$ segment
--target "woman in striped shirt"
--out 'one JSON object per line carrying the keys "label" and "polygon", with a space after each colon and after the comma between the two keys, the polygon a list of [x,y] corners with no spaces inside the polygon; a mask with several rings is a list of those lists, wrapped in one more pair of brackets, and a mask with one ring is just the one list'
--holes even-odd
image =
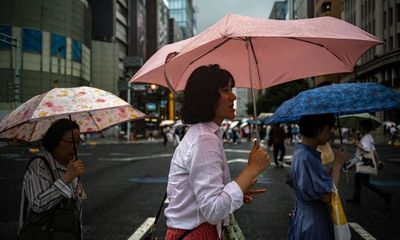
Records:
{"label": "woman in striped shirt", "polygon": [[[81,232],[82,221],[81,202],[85,195],[81,184],[79,178],[84,172],[84,165],[82,161],[75,158],[74,143],[77,147],[81,143],[79,127],[75,122],[68,119],[60,119],[53,123],[44,136],[42,142],[44,149],[44,157],[36,157],[29,163],[24,177],[22,190],[19,229],[21,230],[24,220],[24,216],[28,216],[32,213],[43,213],[55,207],[61,202],[66,199],[71,199],[76,205],[79,217],[79,232]],[[49,170],[50,166],[51,172]]]}

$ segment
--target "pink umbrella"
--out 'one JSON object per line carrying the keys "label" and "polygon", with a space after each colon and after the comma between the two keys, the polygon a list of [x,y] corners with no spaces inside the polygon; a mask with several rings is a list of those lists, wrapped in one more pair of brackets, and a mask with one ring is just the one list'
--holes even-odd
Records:
{"label": "pink umbrella", "polygon": [[80,127],[81,133],[94,133],[99,132],[109,127],[128,121],[144,118],[145,114],[134,108],[128,103],[113,94],[103,90],[91,87],[78,87],[74,88],[55,88],[43,94],[35,96],[17,108],[0,121],[0,139],[15,139],[30,142],[40,140],[54,121],[61,118],[68,118],[69,116],[77,122]]}
{"label": "pink umbrella", "polygon": [[153,83],[168,87],[172,91],[179,91],[184,89],[187,79],[193,70],[201,65],[218,64],[232,73],[235,78],[237,87],[261,89],[286,82],[307,77],[346,72],[352,72],[357,61],[364,52],[381,42],[378,38],[347,22],[331,17],[325,17],[297,20],[274,20],[260,19],[232,14],[228,14],[219,22],[192,38],[165,46],[153,55],[131,79],[130,83]]}
{"label": "pink umbrella", "polygon": [[[357,61],[366,50],[382,42],[376,37],[349,23],[333,17],[325,17],[297,20],[278,20],[260,19],[232,14],[228,14],[219,22],[192,38],[165,46],[153,55],[131,79],[130,83],[154,83],[167,87],[173,92],[184,90],[188,78],[192,71],[201,65],[218,64],[223,68],[231,72],[235,79],[235,86],[254,89],[262,89],[294,80],[309,77],[345,72],[352,72]],[[254,112],[256,118],[255,96],[253,91],[253,102]]]}

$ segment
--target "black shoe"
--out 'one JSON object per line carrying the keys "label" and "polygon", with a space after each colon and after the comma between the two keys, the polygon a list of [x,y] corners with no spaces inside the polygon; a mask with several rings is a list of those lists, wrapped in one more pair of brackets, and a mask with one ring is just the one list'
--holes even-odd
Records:
{"label": "black shoe", "polygon": [[361,203],[360,199],[354,198],[350,199],[346,199],[346,202],[356,204],[360,204]]}
{"label": "black shoe", "polygon": [[391,197],[392,197],[391,193],[387,193],[385,196],[385,198],[386,206],[390,206],[391,204]]}

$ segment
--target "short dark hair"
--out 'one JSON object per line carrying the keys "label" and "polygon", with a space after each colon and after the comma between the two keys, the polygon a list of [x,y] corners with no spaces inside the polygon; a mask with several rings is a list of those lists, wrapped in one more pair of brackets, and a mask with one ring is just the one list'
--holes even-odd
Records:
{"label": "short dark hair", "polygon": [[54,149],[58,146],[61,140],[67,131],[70,131],[74,129],[78,129],[79,131],[79,127],[78,125],[75,121],[71,121],[70,119],[63,118],[54,122],[47,131],[44,136],[42,140],[43,147],[48,151],[48,152],[53,153]]}
{"label": "short dark hair", "polygon": [[201,66],[194,70],[191,74],[184,90],[184,95],[183,104],[181,110],[181,117],[183,122],[187,124],[193,124],[201,122],[207,122],[212,121],[215,117],[215,112],[217,108],[220,95],[219,90],[228,85],[231,80],[232,84],[233,88],[235,84],[233,76],[226,70],[221,68],[216,64],[213,65]]}
{"label": "short dark hair", "polygon": [[368,132],[370,132],[372,129],[373,125],[371,120],[370,119],[366,119],[364,120],[363,120],[359,122],[359,126],[361,127]]}
{"label": "short dark hair", "polygon": [[335,118],[333,114],[332,113],[328,113],[326,114],[311,115],[307,115],[301,116],[301,117],[299,121],[300,134],[304,136],[309,138],[313,138],[317,136],[323,130],[324,126],[331,126],[333,127],[335,123]]}

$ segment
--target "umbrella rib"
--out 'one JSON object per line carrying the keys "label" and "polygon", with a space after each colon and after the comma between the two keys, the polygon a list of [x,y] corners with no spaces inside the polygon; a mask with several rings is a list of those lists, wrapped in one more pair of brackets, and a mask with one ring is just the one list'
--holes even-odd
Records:
{"label": "umbrella rib", "polygon": [[[322,44],[318,43],[314,43],[314,42],[306,40],[293,37],[288,37],[286,38],[290,39],[303,42],[314,45],[318,46],[323,48],[329,52],[334,56],[347,67],[350,67],[346,65],[340,57],[338,57],[338,55],[333,52]],[[350,68],[351,72],[353,69],[351,66]]]}
{"label": "umbrella rib", "polygon": [[257,70],[259,85],[261,89],[262,87],[260,73],[258,64],[258,60],[254,49],[254,46],[251,39],[253,38],[249,38],[249,41],[250,45],[253,55],[256,65],[256,70]]}
{"label": "umbrella rib", "polygon": [[36,122],[35,120],[34,125],[32,129],[31,133],[28,140],[30,142],[32,138],[33,134],[37,124],[37,120]]}
{"label": "umbrella rib", "polygon": [[95,120],[90,112],[88,112],[88,114],[92,120],[94,124],[98,130],[98,131],[102,131],[101,130],[97,124]]}
{"label": "umbrella rib", "polygon": [[197,61],[206,55],[207,55],[215,50],[230,40],[232,39],[230,38],[226,38],[225,40],[211,49],[209,50],[205,53],[196,58],[192,61],[190,62],[189,66],[193,64],[193,63]]}
{"label": "umbrella rib", "polygon": [[[227,42],[233,38],[226,38],[225,40],[203,54],[193,60],[188,64],[186,69],[182,73],[183,76],[184,74],[189,67],[194,63],[211,52],[212,52]],[[175,87],[178,86],[178,85],[182,78],[178,78],[180,79],[176,82]]]}

